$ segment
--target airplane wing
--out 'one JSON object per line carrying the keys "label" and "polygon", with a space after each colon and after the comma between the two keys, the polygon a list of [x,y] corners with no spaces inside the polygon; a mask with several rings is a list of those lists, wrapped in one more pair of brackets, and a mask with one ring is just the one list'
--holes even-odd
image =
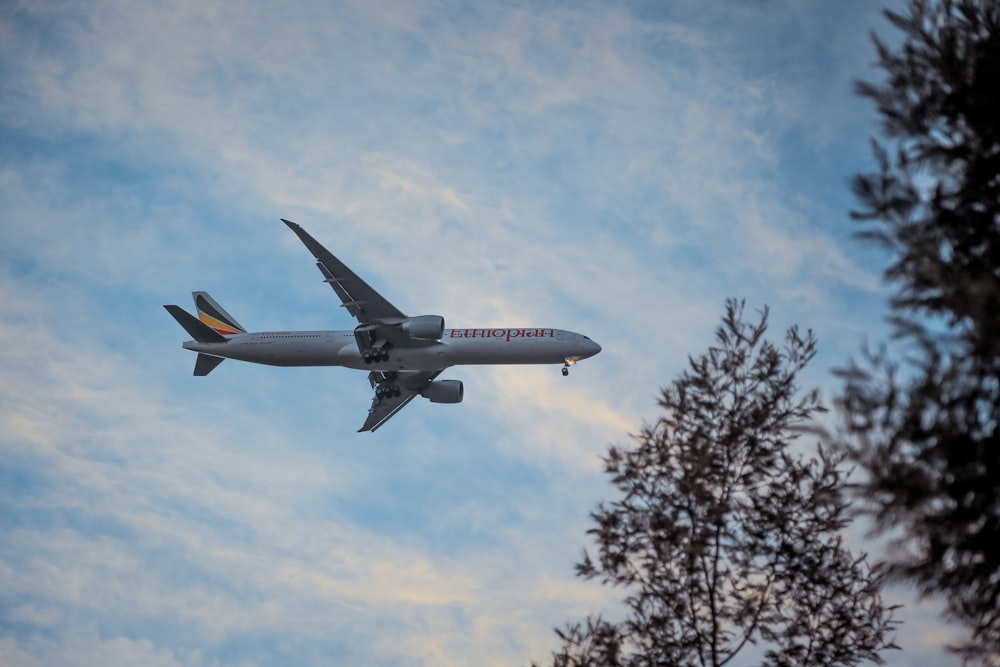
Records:
{"label": "airplane wing", "polygon": [[[359,350],[368,359],[371,354],[377,359],[380,354],[387,354],[390,346],[411,347],[439,344],[433,340],[412,337],[401,327],[408,318],[297,224],[286,219],[281,220],[296,234],[316,259],[318,268],[348,311],[360,323],[355,332]],[[369,381],[375,392],[366,421],[358,432],[375,431],[423,391],[443,370],[429,371],[376,371],[369,373]]]}
{"label": "airplane wing", "polygon": [[407,393],[402,396],[397,398],[390,398],[382,399],[374,398],[372,405],[369,410],[367,419],[358,432],[375,431],[411,401],[417,395],[412,393]]}
{"label": "airplane wing", "polygon": [[398,372],[369,372],[369,381],[376,393],[368,412],[368,417],[358,432],[375,431],[404,407],[443,371],[402,371]]}
{"label": "airplane wing", "polygon": [[281,219],[300,239],[317,260],[317,265],[324,277],[324,281],[329,283],[347,310],[361,325],[378,324],[387,324],[404,320],[407,317],[358,276],[297,224],[285,219]]}

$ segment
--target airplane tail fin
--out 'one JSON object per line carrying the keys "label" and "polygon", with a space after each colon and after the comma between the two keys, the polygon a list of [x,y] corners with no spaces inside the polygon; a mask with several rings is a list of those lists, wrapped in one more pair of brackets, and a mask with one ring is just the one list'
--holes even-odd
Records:
{"label": "airplane tail fin", "polygon": [[239,324],[233,317],[206,292],[198,291],[192,293],[200,321],[222,336],[228,336],[236,334],[246,333],[246,329]]}

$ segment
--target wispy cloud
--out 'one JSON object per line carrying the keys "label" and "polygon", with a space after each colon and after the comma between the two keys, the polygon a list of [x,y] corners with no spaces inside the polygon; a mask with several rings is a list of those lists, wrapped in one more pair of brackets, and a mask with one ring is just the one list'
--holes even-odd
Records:
{"label": "wispy cloud", "polygon": [[[496,664],[542,659],[555,644],[550,627],[612,605],[616,593],[571,578],[590,508],[609,492],[598,454],[655,416],[655,391],[707,344],[726,295],[772,304],[776,330],[793,321],[818,330],[828,367],[842,360],[881,313],[877,272],[847,241],[848,173],[866,160],[864,106],[849,95],[849,78],[862,76],[875,9],[831,10],[794,2],[627,8],[601,1],[551,7],[378,2],[139,5],[105,1],[10,4],[0,16],[0,193],[6,207],[0,230],[0,521],[0,661],[9,664]],[[243,321],[264,328],[349,328],[352,324],[280,218],[296,219],[408,314],[442,313],[453,326],[544,324],[585,332],[605,348],[563,379],[555,368],[450,369],[467,383],[463,406],[412,405],[375,436],[354,434],[369,400],[363,376],[346,370],[262,368],[227,362],[207,378],[192,378],[182,333],[159,307],[207,288]]]}

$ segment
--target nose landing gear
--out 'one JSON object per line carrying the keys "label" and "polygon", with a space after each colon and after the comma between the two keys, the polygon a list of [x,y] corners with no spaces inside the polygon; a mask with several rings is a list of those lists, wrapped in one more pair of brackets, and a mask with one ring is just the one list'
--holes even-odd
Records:
{"label": "nose landing gear", "polygon": [[569,372],[569,367],[575,365],[577,358],[566,358],[564,365],[561,370],[563,377],[568,376]]}

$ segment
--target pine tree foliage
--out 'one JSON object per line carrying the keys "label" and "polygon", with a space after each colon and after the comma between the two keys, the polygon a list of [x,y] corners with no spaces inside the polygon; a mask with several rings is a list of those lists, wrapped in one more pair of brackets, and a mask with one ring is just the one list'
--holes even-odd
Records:
{"label": "pine tree foliage", "polygon": [[577,575],[624,589],[627,618],[616,624],[598,616],[557,631],[564,648],[552,658],[555,667],[667,665],[718,666],[729,664],[740,653],[742,666],[752,658],[765,665],[854,665],[867,660],[880,662],[879,652],[892,646],[892,609],[880,599],[881,576],[844,546],[841,535],[847,524],[840,459],[820,447],[816,456],[806,457],[793,451],[793,442],[821,409],[816,391],[799,397],[795,376],[815,356],[815,337],[790,328],[781,347],[766,341],[767,309],[754,324],[743,322],[743,304],[730,299],[713,347],[702,357],[689,359],[689,368],[661,394],[662,417],[633,437],[633,446],[611,447],[603,463],[621,497],[601,504],[592,514],[595,527],[589,531],[598,546],[594,557],[585,551]]}
{"label": "pine tree foliage", "polygon": [[884,276],[897,289],[891,302],[895,355],[885,345],[842,371],[846,388],[840,400],[850,432],[843,447],[867,478],[860,490],[879,532],[897,538],[887,560],[892,575],[916,584],[924,594],[942,596],[949,614],[970,629],[970,641],[959,649],[967,658],[1000,665],[1000,434],[996,428],[1000,412],[1000,4],[995,0],[911,0],[905,13],[885,13],[904,38],[895,50],[875,37],[883,83],[858,83],[857,92],[875,102],[882,119],[882,132],[892,149],[873,141],[879,171],[857,176],[852,185],[862,209],[853,216],[864,225],[861,236],[884,246],[894,257]]}

